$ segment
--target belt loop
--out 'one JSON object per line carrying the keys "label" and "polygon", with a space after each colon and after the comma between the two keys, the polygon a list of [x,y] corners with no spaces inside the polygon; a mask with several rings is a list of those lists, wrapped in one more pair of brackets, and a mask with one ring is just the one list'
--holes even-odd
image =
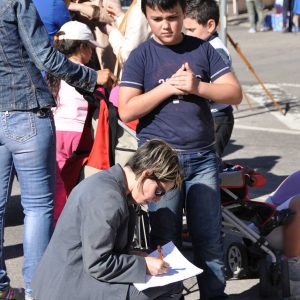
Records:
{"label": "belt loop", "polygon": [[47,114],[41,109],[39,110],[38,110],[36,114],[38,118],[39,117],[43,117]]}
{"label": "belt loop", "polygon": [[51,108],[47,107],[43,108],[41,108],[36,111],[37,118],[38,117],[42,118],[45,117],[51,110]]}

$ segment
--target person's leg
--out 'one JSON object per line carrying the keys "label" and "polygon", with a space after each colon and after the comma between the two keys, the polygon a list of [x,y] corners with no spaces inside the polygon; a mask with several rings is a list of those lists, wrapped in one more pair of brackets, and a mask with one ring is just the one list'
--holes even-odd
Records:
{"label": "person's leg", "polygon": [[3,248],[4,237],[5,209],[7,201],[10,196],[12,183],[13,179],[13,165],[11,152],[7,148],[2,141],[2,135],[0,141],[0,179],[1,177],[0,184],[0,291],[4,290],[9,286],[10,280],[7,275],[4,257]]}
{"label": "person's leg", "polygon": [[10,112],[6,117],[6,141],[10,143],[10,151],[12,152],[14,165],[17,173],[21,192],[21,202],[24,209],[25,218],[24,221],[24,238],[23,242],[24,258],[23,273],[25,285],[25,291],[27,296],[31,296],[30,282],[34,272],[47,246],[50,239],[53,217],[53,197],[55,177],[55,131],[53,117],[51,112],[42,117],[32,112]]}
{"label": "person's leg", "polygon": [[64,138],[63,133],[65,132],[60,131],[56,131],[56,177],[55,188],[54,209],[54,227],[56,223],[66,202],[66,198],[67,198],[63,180],[62,181],[61,175],[61,171],[67,159],[67,157],[64,148]]}
{"label": "person's leg", "polygon": [[290,0],[283,0],[282,15],[282,28],[283,26],[282,30],[285,31],[283,32],[288,31],[287,24],[287,20],[290,2]]}
{"label": "person's leg", "polygon": [[218,116],[214,117],[215,127],[216,150],[216,151],[218,155],[219,157],[220,158],[221,158],[224,152],[224,150],[228,143],[229,143],[233,128],[234,124],[234,118],[232,112],[231,113],[223,116]]}
{"label": "person's leg", "polygon": [[187,221],[192,240],[195,264],[205,271],[197,277],[200,292],[201,300],[216,299],[227,299],[228,297],[224,292],[226,282],[224,270],[223,251],[221,232],[221,210],[219,181],[218,170],[218,160],[214,150],[208,150],[191,154],[185,156],[185,176],[186,198]]}
{"label": "person's leg", "polygon": [[291,222],[284,226],[283,231],[284,255],[288,257],[300,257],[300,194],[295,196],[294,196],[290,202],[289,207],[294,213],[293,217]]}
{"label": "person's leg", "polygon": [[257,14],[258,19],[257,22],[257,28],[258,30],[262,30],[263,29],[264,17],[263,8],[263,4],[262,0],[254,0],[255,9]]}
{"label": "person's leg", "polygon": [[300,188],[299,184],[300,180],[300,171],[297,171],[290,175],[284,180],[282,182],[277,188],[270,196],[271,202],[277,206],[281,205],[283,203],[293,196],[297,194],[300,194]]}
{"label": "person's leg", "polygon": [[143,291],[139,291],[132,285],[129,286],[127,300],[151,300],[153,299],[166,300],[168,299],[177,300],[181,299],[182,295],[183,286],[182,282],[177,282],[175,283],[158,287],[150,288]]}
{"label": "person's leg", "polygon": [[256,30],[255,19],[255,12],[254,3],[253,1],[249,1],[247,0],[246,3],[248,15],[248,17],[250,25],[250,30],[253,29],[255,33]]}
{"label": "person's leg", "polygon": [[65,190],[64,183],[61,177],[61,172],[67,160],[67,159],[71,157],[73,153],[78,147],[79,142],[81,137],[81,132],[60,131],[56,131],[56,163],[57,161],[56,176],[55,196],[54,205],[54,223],[55,225],[65,205],[67,196]]}
{"label": "person's leg", "polygon": [[289,204],[288,207],[295,213],[290,223],[284,226],[283,227],[283,253],[288,262],[289,270],[289,277],[290,289],[291,295],[293,299],[300,299],[300,229],[299,231],[300,225],[300,194],[295,196],[288,200]]}
{"label": "person's leg", "polygon": [[289,4],[288,8],[289,12],[288,25],[289,32],[292,32],[293,26],[293,14],[294,0],[289,0]]}
{"label": "person's leg", "polygon": [[150,232],[150,247],[154,250],[158,244],[163,245],[171,241],[180,249],[182,241],[181,239],[182,227],[182,212],[183,208],[179,188],[166,194],[160,201],[155,203],[153,202],[148,204],[149,212],[149,218],[151,231]]}
{"label": "person's leg", "polygon": [[299,21],[299,15],[294,13],[293,16],[293,23],[295,27],[295,32],[299,32],[299,24],[300,26]]}

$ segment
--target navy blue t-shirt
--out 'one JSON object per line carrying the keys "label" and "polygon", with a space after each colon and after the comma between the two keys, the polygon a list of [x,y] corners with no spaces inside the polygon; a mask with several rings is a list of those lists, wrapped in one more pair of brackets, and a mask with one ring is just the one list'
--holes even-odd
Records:
{"label": "navy blue t-shirt", "polygon": [[[209,83],[228,72],[230,72],[230,68],[224,63],[221,57],[217,52],[208,42],[192,37],[184,35],[182,42],[176,45],[168,46],[159,44],[153,39],[148,40],[132,51],[125,64],[123,70],[122,79],[120,85],[139,89],[144,92],[148,92],[172,76],[183,64],[187,62],[195,75],[203,81]],[[198,96],[190,94],[185,96],[173,96],[167,99],[146,116],[140,118],[137,130],[138,138],[142,141],[157,138],[164,140],[176,149],[183,150],[195,151],[213,144],[214,142],[214,125],[208,100]]]}

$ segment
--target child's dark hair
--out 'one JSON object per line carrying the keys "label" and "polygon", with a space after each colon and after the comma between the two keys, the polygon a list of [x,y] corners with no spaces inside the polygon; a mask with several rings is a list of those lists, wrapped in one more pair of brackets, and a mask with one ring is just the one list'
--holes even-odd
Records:
{"label": "child's dark hair", "polygon": [[[59,39],[59,36],[66,34],[62,31],[60,31],[54,36],[53,47],[55,48],[60,52],[64,54],[68,57],[72,55],[80,46],[81,44],[88,43],[88,41],[63,39]],[[59,91],[60,85],[60,78],[54,76],[50,74],[47,74],[47,79],[50,90],[55,99],[56,99]]]}
{"label": "child's dark hair", "polygon": [[157,8],[165,11],[169,10],[173,8],[178,4],[180,5],[183,11],[185,11],[186,3],[186,1],[184,0],[142,0],[141,3],[141,7],[142,11],[146,17],[146,8],[147,6],[154,10],[157,6]]}
{"label": "child's dark hair", "polygon": [[198,24],[205,25],[207,24],[208,20],[213,19],[215,22],[216,26],[218,26],[220,16],[219,7],[216,1],[214,0],[186,0],[186,17],[196,20]]}

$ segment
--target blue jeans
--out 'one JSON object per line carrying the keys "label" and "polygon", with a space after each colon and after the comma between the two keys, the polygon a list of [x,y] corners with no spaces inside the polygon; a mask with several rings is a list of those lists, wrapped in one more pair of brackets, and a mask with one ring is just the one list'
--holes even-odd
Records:
{"label": "blue jeans", "polygon": [[159,202],[152,202],[148,204],[150,227],[151,227],[150,236],[150,248],[155,249],[157,248],[157,245],[163,245],[171,241],[179,248],[181,248],[182,244],[181,234],[182,230],[182,214],[183,208],[179,190],[177,189],[169,192],[164,196],[163,196]]}
{"label": "blue jeans", "polygon": [[44,115],[39,115],[34,112],[27,112],[16,111],[12,112],[0,112],[0,213],[0,282],[0,290],[9,285],[9,279],[6,273],[5,263],[3,257],[4,222],[6,202],[9,200],[15,170],[17,174],[21,192],[21,203],[23,207],[25,216],[24,223],[24,234],[23,243],[24,257],[23,274],[25,285],[25,292],[29,297],[31,294],[30,283],[34,272],[47,246],[50,239],[53,219],[53,197],[55,178],[55,128],[52,113],[48,112]]}
{"label": "blue jeans", "polygon": [[[187,222],[193,243],[194,261],[196,265],[204,270],[197,278],[198,283],[201,296],[201,300],[222,299],[228,298],[224,291],[226,282],[224,272],[223,249],[221,233],[221,210],[218,168],[219,162],[213,146],[204,150],[197,152],[179,152],[179,158],[184,178],[182,198],[177,191],[177,198],[172,195],[172,200],[168,199],[168,193],[159,203],[150,205],[149,210],[151,229],[156,231],[150,234],[156,237],[157,243],[166,241],[165,235],[168,241],[173,240],[177,241],[181,238],[176,234],[181,233],[181,228],[176,228],[182,221],[182,213],[177,214],[178,218],[168,218],[169,215],[175,216],[178,208],[182,206],[180,199],[184,201],[187,215]],[[158,211],[160,211],[159,217],[155,218]],[[174,234],[172,237],[169,232]]]}

